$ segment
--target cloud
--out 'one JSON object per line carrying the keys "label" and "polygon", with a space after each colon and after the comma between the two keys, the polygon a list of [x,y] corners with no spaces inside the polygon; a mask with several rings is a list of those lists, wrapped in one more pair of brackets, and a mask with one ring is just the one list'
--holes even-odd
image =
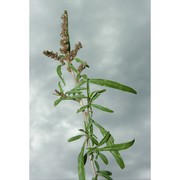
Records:
{"label": "cloud", "polygon": [[[70,22],[69,26],[72,45],[79,41],[83,43],[83,48],[77,56],[89,62],[90,68],[85,71],[91,77],[97,77],[111,79],[131,86],[138,91],[137,95],[130,94],[109,89],[97,102],[114,110],[114,114],[102,113],[94,110],[94,118],[114,135],[116,142],[128,141],[135,138],[136,142],[133,147],[121,153],[127,166],[124,170],[120,170],[113,158],[109,155],[110,167],[113,173],[113,178],[136,179],[150,179],[150,0],[121,0],[91,1],[83,0],[79,1],[47,0],[31,0],[30,3],[30,138],[30,175],[31,179],[39,178],[52,179],[58,178],[62,179],[77,179],[77,158],[82,142],[72,143],[68,143],[67,139],[78,133],[78,129],[84,126],[81,115],[75,113],[78,108],[78,104],[71,102],[64,102],[55,108],[53,107],[53,103],[56,98],[51,94],[57,87],[58,78],[56,75],[56,70],[57,62],[47,58],[42,53],[43,50],[49,50],[58,51],[59,47],[59,36],[61,20],[60,17],[64,10],[68,9]],[[66,74],[67,84],[72,84],[71,77]],[[92,174],[91,169],[87,168],[88,177],[90,178]],[[72,87],[68,86],[66,90]]]}

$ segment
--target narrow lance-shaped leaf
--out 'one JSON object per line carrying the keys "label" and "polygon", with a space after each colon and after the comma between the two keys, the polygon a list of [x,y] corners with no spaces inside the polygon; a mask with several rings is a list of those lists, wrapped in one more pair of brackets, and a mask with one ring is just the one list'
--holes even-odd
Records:
{"label": "narrow lance-shaped leaf", "polygon": [[100,95],[102,93],[106,91],[106,89],[102,89],[104,90],[100,90],[94,91],[92,92],[89,97],[90,97],[91,101],[91,102],[97,99]]}
{"label": "narrow lance-shaped leaf", "polygon": [[103,138],[99,143],[98,146],[101,146],[106,143],[109,139],[111,135],[108,131],[105,136]]}
{"label": "narrow lance-shaped leaf", "polygon": [[118,144],[116,144],[108,146],[102,148],[98,148],[99,151],[118,151],[127,149],[133,145],[135,141],[136,140],[132,140],[132,141],[124,143]]}
{"label": "narrow lance-shaped leaf", "polygon": [[84,156],[84,166],[86,164],[87,160],[87,152]]}
{"label": "narrow lance-shaped leaf", "polygon": [[60,99],[55,100],[54,105],[55,106],[57,106],[62,100],[62,98],[58,98]]}
{"label": "narrow lance-shaped leaf", "polygon": [[59,67],[58,65],[56,71],[58,75],[62,81],[64,85],[66,85],[64,79],[62,77],[61,66],[63,65],[59,65]]}
{"label": "narrow lance-shaped leaf", "polygon": [[95,94],[98,93],[102,93],[106,91],[106,89],[101,89],[103,90],[97,90],[90,93],[90,97],[91,97]]}
{"label": "narrow lance-shaped leaf", "polygon": [[95,165],[98,171],[100,170],[100,167],[97,161],[95,159],[94,163],[95,161]]}
{"label": "narrow lance-shaped leaf", "polygon": [[104,172],[111,176],[112,174],[112,172],[105,170]]}
{"label": "narrow lance-shaped leaf", "polygon": [[60,82],[59,80],[58,84],[60,92],[64,93],[63,92],[63,90]]}
{"label": "narrow lance-shaped leaf", "polygon": [[[119,152],[117,151],[110,151],[110,152],[114,157],[117,163],[122,170],[123,168],[124,170],[125,166],[124,162]],[[91,120],[96,126],[96,127],[100,129],[100,133],[101,132],[104,137],[107,132],[103,127],[93,120]],[[111,137],[111,138],[106,144],[109,146],[114,144],[114,140],[112,136]]]}
{"label": "narrow lance-shaped leaf", "polygon": [[84,153],[85,143],[84,143],[81,149],[81,151],[78,157],[78,172],[79,180],[86,180],[85,170],[84,165]]}
{"label": "narrow lance-shaped leaf", "polygon": [[78,58],[74,58],[75,61],[81,64],[85,64],[86,63]]}
{"label": "narrow lance-shaped leaf", "polygon": [[95,84],[102,86],[107,86],[105,87],[113,88],[119,90],[125,91],[131,93],[137,94],[137,92],[132,88],[117,82],[105,79],[89,79],[89,82]]}
{"label": "narrow lance-shaped leaf", "polygon": [[111,113],[113,113],[113,110],[107,108],[103,106],[96,104],[91,104],[92,106],[100,110],[105,111]]}
{"label": "narrow lance-shaped leaf", "polygon": [[91,139],[92,143],[93,144],[94,144],[98,145],[98,141],[93,137],[89,135],[87,136]]}
{"label": "narrow lance-shaped leaf", "polygon": [[113,180],[106,171],[100,171],[99,174],[100,175],[104,177],[108,180]]}
{"label": "narrow lance-shaped leaf", "polygon": [[78,73],[78,70],[72,65],[74,64],[70,64],[68,65],[74,72]]}
{"label": "narrow lance-shaped leaf", "polygon": [[73,99],[78,100],[84,98],[88,98],[86,96],[82,95],[73,95],[75,96],[70,96],[67,98],[65,99],[70,100],[75,100]]}
{"label": "narrow lance-shaped leaf", "polygon": [[85,135],[78,135],[73,137],[72,137],[67,141],[70,142],[71,142],[79,139]]}
{"label": "narrow lance-shaped leaf", "polygon": [[86,105],[77,110],[77,113],[84,111],[88,106],[89,105]]}
{"label": "narrow lance-shaped leaf", "polygon": [[72,90],[75,90],[80,87],[85,83],[86,83],[86,81],[88,80],[84,79],[79,82],[78,83],[74,89]]}
{"label": "narrow lance-shaped leaf", "polygon": [[99,156],[105,164],[108,164],[108,160],[106,156],[103,154],[99,152]]}

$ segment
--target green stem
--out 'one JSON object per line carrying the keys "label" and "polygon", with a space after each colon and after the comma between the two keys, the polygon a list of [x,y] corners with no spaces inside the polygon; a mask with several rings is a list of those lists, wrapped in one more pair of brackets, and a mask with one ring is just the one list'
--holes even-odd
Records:
{"label": "green stem", "polygon": [[[86,125],[88,120],[89,122],[90,113],[89,108],[91,107],[88,107],[87,112],[86,114],[85,110],[83,113],[82,111],[84,119],[84,124],[86,130]],[[96,176],[96,170],[94,160],[92,159],[92,155],[90,155],[89,158],[91,165],[94,176],[95,178]],[[89,96],[90,92],[89,85],[89,79],[87,79],[87,105],[91,104],[90,103],[90,99]],[[75,84],[75,85],[80,81],[77,81],[74,71],[71,69],[71,74],[73,77]],[[79,102],[80,106],[81,107],[85,106],[84,105],[84,102],[82,98]],[[92,147],[90,142],[88,138],[86,141],[87,141],[87,147],[90,148]]]}

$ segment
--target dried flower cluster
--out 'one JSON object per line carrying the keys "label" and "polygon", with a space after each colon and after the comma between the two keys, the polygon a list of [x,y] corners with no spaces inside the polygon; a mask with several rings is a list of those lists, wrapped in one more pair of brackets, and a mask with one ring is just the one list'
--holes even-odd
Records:
{"label": "dried flower cluster", "polygon": [[53,51],[50,51],[46,50],[48,51],[43,51],[43,54],[47,56],[47,57],[51,57],[51,58],[59,61],[64,65],[65,64],[64,61],[65,57],[62,55],[58,55],[57,51],[55,54]]}
{"label": "dried flower cluster", "polygon": [[[63,21],[61,25],[61,32],[60,34],[61,38],[60,42],[61,48],[59,50],[62,55],[58,55],[57,51],[55,54],[53,51],[43,51],[43,54],[47,56],[47,57],[51,57],[53,59],[60,61],[62,65],[64,65],[66,60],[67,64],[71,63],[76,56],[78,52],[82,47],[81,41],[80,43],[79,41],[76,45],[75,43],[75,48],[72,50],[70,50],[70,41],[68,29],[68,14],[66,10],[65,9],[63,16],[62,14],[61,18]],[[85,68],[84,67],[82,68],[81,66],[81,70]],[[71,69],[67,68],[68,71],[71,71],[69,70]]]}
{"label": "dried flower cluster", "polygon": [[70,43],[69,39],[68,26],[68,14],[66,10],[65,9],[63,16],[62,14],[61,18],[63,21],[61,25],[61,31],[60,35],[62,38],[60,41],[60,45],[63,47],[59,49],[61,53],[66,55],[69,51],[70,53]]}

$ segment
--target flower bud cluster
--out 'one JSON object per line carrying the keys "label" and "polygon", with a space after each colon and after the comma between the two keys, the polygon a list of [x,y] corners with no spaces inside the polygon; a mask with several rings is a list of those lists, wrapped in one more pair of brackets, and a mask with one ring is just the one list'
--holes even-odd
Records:
{"label": "flower bud cluster", "polygon": [[66,58],[64,59],[66,59],[70,62],[73,61],[73,60],[76,56],[78,52],[82,47],[82,46],[81,42],[78,42],[78,44],[75,44],[75,49],[71,51],[66,54]]}
{"label": "flower bud cluster", "polygon": [[42,52],[44,53],[43,54],[47,56],[48,57],[52,57],[50,58],[60,61],[62,64],[66,64],[64,63],[65,57],[62,55],[59,56],[57,52],[55,54],[53,51],[49,51],[47,50]]}
{"label": "flower bud cluster", "polygon": [[70,53],[70,43],[69,39],[68,26],[68,15],[67,11],[64,11],[64,13],[61,17],[61,18],[63,21],[61,25],[61,30],[60,37],[61,35],[60,45],[63,47],[59,49],[61,53],[66,55],[69,51]]}
{"label": "flower bud cluster", "polygon": [[[75,48],[72,50],[71,51],[70,45],[70,41],[68,29],[68,14],[66,10],[65,10],[63,15],[61,17],[62,21],[61,28],[61,32],[60,34],[61,38],[60,42],[61,48],[59,50],[62,55],[58,55],[57,51],[55,54],[53,51],[49,51],[47,50],[42,53],[48,57],[52,57],[50,58],[60,61],[62,65],[64,65],[66,60],[67,64],[71,63],[75,57],[76,57],[78,52],[82,47],[81,41],[80,43],[79,41],[76,45],[75,43]],[[71,71],[69,67],[68,71]]]}

